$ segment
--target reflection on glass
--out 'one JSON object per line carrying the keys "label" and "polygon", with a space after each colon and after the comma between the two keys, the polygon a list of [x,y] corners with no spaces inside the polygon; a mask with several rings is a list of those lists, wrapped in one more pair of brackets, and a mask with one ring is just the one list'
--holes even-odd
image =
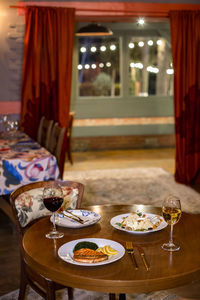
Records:
{"label": "reflection on glass", "polygon": [[79,89],[79,96],[119,96],[121,87],[120,84],[120,66],[119,62],[120,58],[119,49],[120,45],[119,38],[111,37],[83,37],[78,39],[79,58],[79,62],[77,67],[78,71]]}
{"label": "reflection on glass", "polygon": [[130,74],[129,91],[130,95],[135,96],[141,96],[146,97],[151,95],[168,96],[173,95],[173,73],[171,51],[171,46],[169,42],[164,38],[159,38],[148,36],[143,36],[137,37],[138,36],[130,38],[128,45],[129,51],[129,76]]}

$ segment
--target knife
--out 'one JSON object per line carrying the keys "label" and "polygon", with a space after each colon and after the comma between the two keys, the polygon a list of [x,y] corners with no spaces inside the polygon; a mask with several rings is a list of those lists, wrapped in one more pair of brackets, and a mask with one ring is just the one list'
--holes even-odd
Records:
{"label": "knife", "polygon": [[140,254],[143,261],[145,267],[148,272],[150,268],[147,262],[144,251],[140,246],[137,246],[137,248]]}

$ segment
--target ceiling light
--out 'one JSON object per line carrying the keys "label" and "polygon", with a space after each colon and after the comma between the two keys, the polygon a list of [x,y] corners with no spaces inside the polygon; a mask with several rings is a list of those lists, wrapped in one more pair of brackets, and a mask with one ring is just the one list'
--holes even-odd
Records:
{"label": "ceiling light", "polygon": [[140,25],[144,25],[145,21],[144,18],[140,18],[137,20],[137,24]]}
{"label": "ceiling light", "polygon": [[108,28],[99,24],[93,23],[91,23],[81,28],[76,32],[76,36],[108,36],[113,34],[113,32]]}

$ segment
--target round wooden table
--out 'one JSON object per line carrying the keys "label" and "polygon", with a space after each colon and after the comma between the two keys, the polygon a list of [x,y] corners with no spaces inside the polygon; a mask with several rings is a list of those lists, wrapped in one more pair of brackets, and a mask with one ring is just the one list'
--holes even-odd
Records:
{"label": "round wooden table", "polygon": [[[181,250],[172,253],[161,249],[161,245],[165,242],[169,240],[169,227],[159,231],[146,234],[134,234],[115,229],[110,224],[110,219],[117,215],[137,210],[150,213],[162,214],[160,209],[155,207],[139,205],[105,205],[103,206],[91,206],[86,208],[101,215],[101,220],[94,225],[79,229],[58,228],[65,233],[64,237],[57,240],[53,240],[45,238],[45,233],[47,233],[52,225],[48,218],[43,218],[30,227],[26,232],[23,239],[23,245],[27,262],[35,270],[48,278],[61,284],[75,288],[110,293],[135,293],[147,292],[171,288],[188,283],[195,279],[200,278],[200,261],[199,257],[200,249],[200,236],[199,232],[200,224],[200,215],[183,213],[180,222],[174,226],[174,240],[180,244]],[[136,247],[134,247],[139,269],[136,271],[128,252],[119,260],[110,264],[100,266],[92,267],[79,266],[68,263],[59,258],[57,252],[60,246],[67,242],[83,238],[103,238],[113,240],[120,243],[124,246],[126,241],[132,241],[135,246],[140,245],[144,250],[147,260],[150,265],[150,271],[146,270],[140,255]]]}

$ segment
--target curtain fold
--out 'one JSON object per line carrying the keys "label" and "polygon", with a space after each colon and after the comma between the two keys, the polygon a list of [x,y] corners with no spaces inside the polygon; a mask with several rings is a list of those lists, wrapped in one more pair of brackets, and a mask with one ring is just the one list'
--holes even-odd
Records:
{"label": "curtain fold", "polygon": [[21,123],[21,128],[30,136],[36,140],[37,130],[41,116],[45,116],[58,122],[63,127],[67,127],[70,105],[71,82],[72,72],[72,63],[75,17],[75,8],[47,7],[42,7],[32,6],[25,9],[25,35],[22,88]]}
{"label": "curtain fold", "polygon": [[169,14],[170,19],[172,52],[174,72],[174,99],[175,121],[176,147],[176,160],[175,181],[186,184],[195,184],[200,182],[200,11],[171,11]]}

